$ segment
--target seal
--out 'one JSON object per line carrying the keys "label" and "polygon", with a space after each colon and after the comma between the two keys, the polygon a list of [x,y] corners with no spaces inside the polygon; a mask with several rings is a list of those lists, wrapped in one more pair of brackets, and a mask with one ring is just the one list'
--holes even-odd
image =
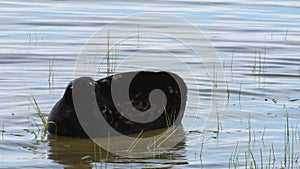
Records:
{"label": "seal", "polygon": [[[75,79],[68,84],[62,97],[53,107],[48,118],[48,132],[51,134],[72,137],[88,138],[89,137],[83,128],[76,114],[73,102],[73,97],[74,83],[77,82],[91,84],[86,95],[95,95],[97,104],[101,114],[109,125],[121,134],[128,135],[144,131],[167,128],[172,125],[180,125],[182,120],[187,98],[187,88],[182,78],[173,73],[161,71],[160,72],[144,71],[138,72],[128,72],[112,75],[95,81],[88,77],[83,77]],[[130,120],[122,115],[122,113],[133,113],[131,112],[126,112],[129,106],[133,106],[137,111],[144,112],[152,108],[160,105],[151,105],[149,98],[150,92],[156,89],[158,89],[162,91],[166,97],[166,105],[164,105],[164,111],[160,113],[158,117],[151,121],[144,123]],[[115,104],[112,95],[112,83],[122,84],[122,82],[133,76],[129,86],[129,102],[117,103],[123,112],[119,112]],[[95,116],[91,110],[86,110],[85,114],[88,116]],[[143,118],[150,118],[154,113],[149,112],[148,114],[143,114]]]}

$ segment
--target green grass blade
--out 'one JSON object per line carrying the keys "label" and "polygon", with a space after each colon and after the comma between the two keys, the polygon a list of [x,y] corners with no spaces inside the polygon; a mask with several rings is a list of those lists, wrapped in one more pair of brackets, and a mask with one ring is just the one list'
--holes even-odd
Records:
{"label": "green grass blade", "polygon": [[47,123],[48,124],[46,119],[39,106],[36,100],[33,95],[32,96],[34,103],[33,105],[41,120],[45,128],[47,127]]}

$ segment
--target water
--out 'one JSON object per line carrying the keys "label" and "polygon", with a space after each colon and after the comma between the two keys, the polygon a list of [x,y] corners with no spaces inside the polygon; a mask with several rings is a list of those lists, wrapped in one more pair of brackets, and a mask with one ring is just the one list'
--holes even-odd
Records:
{"label": "water", "polygon": [[[286,162],[289,167],[297,168],[299,149],[298,119],[300,103],[299,98],[300,62],[299,53],[300,17],[298,1],[252,1],[242,2],[233,0],[228,2],[215,1],[211,2],[185,1],[169,1],[153,3],[128,2],[64,1],[30,1],[25,3],[20,1],[1,1],[0,54],[0,111],[0,168],[118,168],[228,168],[230,160],[232,168],[236,162],[242,168],[247,160],[248,168],[253,161],[249,149],[260,167],[262,154],[263,167],[269,164],[269,156],[271,166],[277,168],[285,164],[285,152],[289,152],[291,160]],[[155,12],[181,17],[197,27],[206,35],[216,50],[223,63],[229,94],[225,90],[223,93],[227,99],[219,127],[219,132],[204,131],[211,134],[210,139],[202,145],[200,138],[203,119],[201,115],[209,112],[212,83],[201,69],[193,70],[201,87],[198,93],[196,86],[191,86],[190,97],[201,97],[201,102],[193,102],[193,107],[200,111],[199,118],[193,108],[187,109],[183,125],[186,133],[183,141],[171,150],[156,158],[133,159],[118,157],[110,154],[106,157],[106,152],[99,152],[89,140],[85,140],[64,138],[40,140],[42,124],[31,103],[33,95],[47,117],[52,107],[61,96],[68,82],[73,79],[77,58],[85,43],[100,27],[121,17],[142,12]],[[138,51],[138,45],[145,46],[149,49],[140,53],[155,57],[161,54],[156,44],[165,44],[166,50],[180,54],[182,59],[189,65],[202,65],[189,58],[190,54],[173,42],[157,37],[145,39],[141,36],[139,43],[136,38],[129,40],[127,45],[121,46],[120,57],[134,51]],[[285,129],[287,112],[289,117],[290,137],[290,147],[285,146]],[[127,21],[123,26],[147,24],[147,20],[138,18]],[[187,30],[180,24],[169,28],[183,33]],[[188,128],[190,121],[197,121],[193,129]],[[36,140],[30,130],[36,131],[39,136]],[[80,159],[86,156],[90,156],[86,162]],[[104,160],[98,160],[101,153]],[[126,67],[129,71],[136,67]],[[136,25],[136,31],[142,33]],[[164,61],[161,57],[157,63]],[[99,45],[105,47],[105,43]],[[53,62],[53,67],[49,66]]]}

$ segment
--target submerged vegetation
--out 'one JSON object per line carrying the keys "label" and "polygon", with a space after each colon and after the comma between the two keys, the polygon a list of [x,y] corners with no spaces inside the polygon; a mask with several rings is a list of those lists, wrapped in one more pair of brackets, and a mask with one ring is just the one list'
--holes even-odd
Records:
{"label": "submerged vegetation", "polygon": [[[115,44],[111,50],[110,45],[110,32],[108,32],[107,37],[107,44],[106,61],[106,70],[107,76],[108,76],[115,72],[115,67],[116,63],[115,63],[118,53],[119,55],[119,51],[118,46],[115,46]],[[112,49],[113,53],[111,51]]]}
{"label": "submerged vegetation", "polygon": [[[293,168],[297,166],[298,159],[295,145],[300,142],[300,136],[297,127],[291,126],[290,125],[288,112],[286,112],[286,120],[284,126],[284,131],[283,135],[284,141],[283,147],[278,147],[278,143],[272,143],[269,145],[265,145],[264,141],[265,129],[262,135],[262,143],[263,147],[255,147],[256,139],[252,137],[252,132],[251,123],[251,119],[249,116],[248,129],[248,137],[249,135],[248,145],[246,149],[237,143],[235,148],[230,157],[228,161],[228,167],[229,169],[233,168],[258,169],[258,168],[262,169],[281,168],[279,169],[289,168]],[[274,146],[276,146],[277,152],[274,147]],[[283,151],[278,151],[278,149],[281,150]]]}
{"label": "submerged vegetation", "polygon": [[49,61],[49,66],[48,71],[49,71],[48,75],[48,79],[49,89],[51,90],[53,88],[54,80],[54,66],[55,58],[53,58],[53,59]]}
{"label": "submerged vegetation", "polygon": [[[296,126],[290,124],[289,115],[288,111],[285,111],[286,118],[282,127],[282,138],[284,146],[281,145],[275,142],[269,142],[265,137],[266,133],[266,127],[262,130],[260,143],[259,144],[255,134],[257,131],[254,130],[252,126],[252,121],[250,112],[248,118],[248,124],[246,133],[248,133],[247,144],[245,142],[239,141],[232,147],[232,152],[228,160],[227,168],[241,168],[250,169],[293,168],[298,166],[298,158],[297,145],[300,141],[300,132]],[[106,168],[108,163],[118,164],[121,157],[114,155],[94,144],[94,152],[85,152],[78,160],[79,163],[84,166],[93,166],[96,168]],[[53,122],[47,122],[45,116],[41,110],[36,99],[32,95],[32,104],[36,112],[39,117],[42,128],[37,125],[37,130],[25,130],[33,135],[35,140],[42,141],[46,141],[47,129],[48,124]],[[107,43],[106,64],[106,72],[108,76],[115,71],[115,62],[118,52],[118,48],[111,49],[109,40],[110,36],[108,33]],[[264,53],[255,54],[255,60],[253,64],[253,74],[261,76],[265,71],[266,49]],[[243,99],[242,89],[245,83],[241,82],[238,85],[239,90],[236,91],[229,89],[229,82],[226,80],[227,105],[236,94],[237,102],[241,107],[241,99]],[[169,159],[164,155],[160,155],[159,150],[155,148],[166,141],[168,138],[156,138],[147,148],[157,152],[156,155],[148,158],[152,159]],[[205,154],[206,145],[202,140],[199,150],[199,163],[201,164],[201,168],[205,168],[202,163],[205,163],[205,159],[206,153]],[[218,140],[222,133],[223,135],[220,116],[218,116],[217,131],[201,131],[198,133],[205,132],[211,132],[217,134],[211,138]],[[142,137],[143,131],[137,135],[135,140],[130,145],[127,151],[130,152],[134,149]],[[168,116],[166,110],[165,113],[166,125],[170,128],[173,120],[173,116]],[[53,81],[53,61],[49,65],[49,79],[47,80]],[[231,61],[231,71],[233,71],[234,53],[233,51]],[[269,99],[274,103],[278,103],[278,99],[268,97],[265,101]],[[169,160],[173,160],[172,150],[170,150]],[[289,99],[290,102],[296,102],[300,99]],[[4,124],[0,132],[5,133]],[[213,80],[214,86],[212,87],[217,87],[216,81]],[[174,130],[167,134],[172,135]],[[110,142],[110,138],[108,138],[108,143]],[[300,76],[300,70],[298,67],[299,74]],[[111,52],[112,49],[115,52]]]}
{"label": "submerged vegetation", "polygon": [[48,124],[52,123],[53,124],[56,126],[55,122],[51,121],[47,122],[47,120],[44,114],[40,108],[40,107],[36,100],[34,96],[32,94],[32,101],[33,99],[32,106],[33,106],[41,121],[43,127],[41,129],[36,123],[37,129],[37,131],[32,129],[33,130],[25,129],[25,131],[29,132],[34,135],[34,139],[40,141],[47,141],[46,137],[47,135],[47,130]]}
{"label": "submerged vegetation", "polygon": [[[229,161],[224,161],[224,166],[230,169],[242,168],[249,169],[294,168],[298,167],[299,159],[299,147],[297,147],[300,142],[300,132],[295,124],[291,124],[289,114],[285,109],[285,118],[280,125],[279,130],[282,130],[282,135],[276,137],[277,140],[271,142],[267,136],[266,125],[261,134],[261,140],[256,134],[261,131],[256,131],[253,127],[251,115],[249,112],[247,130],[243,132],[248,136],[243,138],[230,146],[230,150],[229,157],[225,157]],[[81,157],[76,160],[83,166],[92,166],[95,168],[107,168],[109,163],[113,163],[114,167],[120,163],[123,163],[122,159],[116,154],[111,154],[94,143],[94,151],[89,151],[80,152]],[[47,127],[49,123],[56,124],[53,122],[48,122],[35,97],[32,95],[31,102],[40,121],[35,124],[35,128],[25,129],[26,132],[31,134],[37,142],[50,142],[47,138]],[[264,76],[266,69],[267,48],[261,51],[255,51],[254,58],[254,62],[251,57],[250,73],[252,67],[252,74],[256,80],[257,77],[260,84],[260,78]],[[237,82],[235,87],[228,81],[226,81],[227,105],[230,103],[239,105],[240,110],[244,97],[242,89],[246,88],[247,82]],[[112,47],[110,43],[110,35],[108,32],[107,37],[107,52],[104,59],[105,65],[101,65],[106,69],[102,71],[109,75],[115,72],[116,68],[115,64],[119,51],[117,46]],[[168,137],[160,137],[147,145],[147,149],[154,151],[156,155],[149,157],[149,159],[158,160],[166,159],[171,161],[175,159],[173,152],[170,150],[168,155],[164,154],[161,155],[157,147],[165,142]],[[201,140],[194,158],[201,164],[200,168],[205,168],[206,158],[206,144]],[[217,129],[209,131],[199,131],[199,133],[210,132],[216,134],[211,138],[220,144],[219,139],[223,133],[221,120],[219,114],[217,114]],[[53,85],[54,79],[54,64],[55,58],[49,62],[49,72],[48,76],[49,88]],[[170,129],[168,134],[171,136],[177,129],[170,126],[174,120],[172,116],[168,116],[168,114],[165,110],[165,119],[167,125]],[[137,134],[136,138],[130,145],[127,151],[132,152],[144,134],[142,130],[141,132]],[[232,79],[235,70],[234,63],[238,61],[235,51],[233,51],[231,57],[230,70]],[[1,122],[1,127],[0,132],[2,136],[8,133],[5,124]],[[271,96],[267,96],[266,101],[269,99],[271,103],[278,104],[279,100]],[[32,146],[28,146],[27,149],[35,153],[38,151]],[[290,98],[288,102],[296,102],[300,100],[299,98]],[[11,134],[18,137],[25,137],[25,133]],[[294,74],[300,75],[300,67],[296,67]],[[212,82],[214,88],[217,88],[217,80],[213,78]],[[214,77],[217,77],[217,72],[214,66]],[[110,143],[110,137],[106,140]],[[69,147],[67,143],[64,147]],[[109,150],[110,147],[105,147]],[[285,40],[287,38],[287,31]],[[139,47],[139,38],[138,45]]]}
{"label": "submerged vegetation", "polygon": [[[43,113],[40,108],[34,96],[32,94],[32,98],[33,102],[32,105],[36,111],[36,112],[38,115],[42,123],[43,127],[41,130],[38,125],[36,125],[38,130],[37,129],[38,133],[34,130],[26,130],[29,132],[33,134],[34,135],[34,139],[38,140],[39,139],[38,137],[40,136],[40,141],[45,141],[45,139],[47,132],[47,128],[48,124],[44,114]],[[38,134],[39,133],[41,134]]]}
{"label": "submerged vegetation", "polygon": [[[282,124],[284,131],[282,137],[284,141],[284,146],[279,148],[277,143],[273,142],[265,145],[265,139],[266,129],[265,127],[261,135],[261,143],[258,143],[259,139],[256,138],[255,131],[252,126],[251,114],[249,114],[247,131],[248,133],[248,143],[247,145],[237,142],[228,160],[228,168],[231,169],[243,168],[248,169],[262,169],[281,168],[279,169],[288,168],[295,168],[298,164],[297,149],[296,145],[300,142],[300,132],[296,126],[290,124],[289,115],[288,111],[285,111],[286,117],[284,124]],[[88,166],[92,165],[96,168],[103,168],[107,167],[107,162],[110,162],[118,164],[118,160],[122,158],[111,154],[94,143],[94,152],[90,152],[82,156],[78,161],[83,166]],[[38,130],[41,134],[33,130],[29,130],[34,136],[35,139],[41,141],[45,141],[46,129],[48,124],[45,117],[40,108],[35,98],[32,96],[33,103],[32,103],[41,121],[43,128]],[[168,135],[163,141],[162,138],[158,138],[148,145],[152,151],[157,151],[157,155],[148,158],[155,159],[166,158],[166,155],[159,155],[159,149],[156,150],[156,147],[165,142],[168,137]],[[135,147],[142,137],[143,131],[137,134],[137,138],[129,145],[127,152],[131,152]],[[205,163],[205,153],[203,153],[203,149],[205,149],[205,145],[203,141],[199,149],[201,168],[203,163]],[[223,133],[222,131],[218,129],[218,134],[216,138]],[[4,125],[1,131],[4,132]],[[170,130],[172,136],[172,131],[177,131],[176,130]],[[110,142],[110,138],[107,139],[108,143]],[[258,147],[257,145],[263,145],[262,147]],[[171,155],[170,160],[174,158]]]}

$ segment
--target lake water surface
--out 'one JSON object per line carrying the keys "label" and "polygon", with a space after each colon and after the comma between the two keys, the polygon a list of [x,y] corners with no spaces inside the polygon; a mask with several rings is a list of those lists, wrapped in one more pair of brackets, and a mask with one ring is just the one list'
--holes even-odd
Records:
{"label": "lake water surface", "polygon": [[[154,2],[124,1],[32,1],[25,2],[2,0],[0,4],[0,149],[0,168],[235,168],[249,168],[255,165],[261,168],[296,168],[300,166],[299,126],[300,108],[300,4],[297,0],[285,1],[239,1],[235,0],[225,1],[160,1]],[[198,69],[191,69],[197,82],[198,86],[187,78],[189,89],[188,98],[199,98],[199,100],[190,100],[190,105],[186,110],[183,122],[184,138],[176,147],[164,153],[154,157],[134,159],[121,157],[101,151],[89,140],[65,138],[41,138],[43,125],[32,103],[34,97],[46,117],[55,103],[62,95],[66,86],[73,78],[79,54],[90,37],[103,26],[121,17],[147,12],[165,14],[180,17],[196,27],[207,37],[215,48],[225,73],[224,90],[217,91],[225,96],[224,109],[217,111],[223,116],[219,116],[216,122],[217,130],[203,130],[202,126],[205,122],[207,113],[214,107],[212,100],[213,81],[207,77],[204,66],[192,57],[190,53],[176,42],[159,36],[143,35],[143,29],[164,29],[186,33],[187,39],[198,40],[180,24],[161,27],[146,24],[150,21],[144,18],[134,17],[119,24],[124,30],[134,28],[139,37],[130,38],[120,47],[116,63],[121,63],[123,58],[132,53],[155,58],[154,64],[163,65],[166,70],[179,71],[178,67],[172,67],[167,57],[171,53],[176,53],[185,64],[192,67],[197,65]],[[136,60],[132,60],[125,71],[130,71],[143,68],[143,66],[134,64]],[[100,68],[97,78],[104,77],[106,68]],[[203,133],[209,134],[209,139],[204,142],[200,139]],[[106,49],[108,45],[104,42],[97,44],[101,48]],[[147,57],[143,57],[144,63],[148,62]],[[103,32],[103,36],[108,36],[108,32]]]}

